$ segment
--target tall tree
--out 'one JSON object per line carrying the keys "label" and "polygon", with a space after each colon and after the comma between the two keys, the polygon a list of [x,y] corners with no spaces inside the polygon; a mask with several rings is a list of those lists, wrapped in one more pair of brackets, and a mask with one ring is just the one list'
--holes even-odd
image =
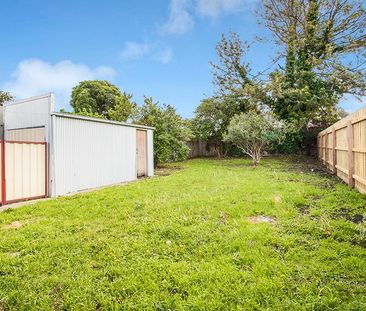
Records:
{"label": "tall tree", "polygon": [[83,81],[73,88],[71,96],[71,100],[70,104],[74,109],[74,113],[100,116],[106,119],[118,121],[126,121],[134,112],[136,108],[136,104],[132,100],[132,95],[125,93],[123,93],[115,86],[107,81],[93,80],[91,81]]}
{"label": "tall tree", "polygon": [[299,125],[307,126],[315,124],[325,126],[335,121],[338,116],[337,105],[341,97],[348,93],[360,96],[366,95],[366,13],[361,0],[264,0],[262,15],[265,25],[271,30],[276,42],[281,48],[280,52],[285,60],[285,67],[278,70],[271,74],[270,92],[272,96],[271,106],[282,119],[299,122]]}
{"label": "tall tree", "polygon": [[216,87],[216,96],[202,100],[195,113],[192,123],[193,131],[196,138],[205,140],[211,146],[215,148],[218,157],[221,157],[227,150],[223,141],[223,135],[226,131],[232,117],[243,112],[254,111],[260,110],[262,102],[259,94],[263,93],[255,80],[250,77],[250,66],[245,60],[246,53],[250,47],[248,43],[242,41],[237,33],[231,32],[228,36],[222,35],[221,39],[216,46],[216,51],[218,59],[218,63],[210,62],[213,70],[213,82]]}
{"label": "tall tree", "polygon": [[261,102],[258,97],[253,95],[257,93],[258,85],[251,75],[249,63],[245,61],[245,57],[250,47],[248,43],[242,41],[237,33],[231,32],[228,36],[222,35],[221,39],[216,47],[216,51],[219,61],[218,63],[210,62],[213,69],[214,84],[217,88],[217,96],[225,98],[229,96],[231,101],[235,99],[238,103],[241,112],[245,112],[254,109],[258,109],[258,106]]}

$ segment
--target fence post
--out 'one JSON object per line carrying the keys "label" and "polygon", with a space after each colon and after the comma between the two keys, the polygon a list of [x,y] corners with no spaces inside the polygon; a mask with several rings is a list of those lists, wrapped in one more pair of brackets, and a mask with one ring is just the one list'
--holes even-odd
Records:
{"label": "fence post", "polygon": [[329,135],[327,132],[325,135],[325,164],[329,169],[328,163],[329,165],[329,145],[328,147],[329,141]]}
{"label": "fence post", "polygon": [[355,169],[354,156],[353,152],[354,144],[354,140],[353,125],[351,120],[349,120],[347,129],[348,133],[347,137],[348,139],[348,181],[349,187],[353,188],[355,185],[355,181],[353,177]]}
{"label": "fence post", "polygon": [[322,147],[323,145],[322,155],[323,165],[326,165],[326,160],[325,162],[326,156],[325,158],[326,154],[326,144],[325,135],[323,135],[322,140]]}
{"label": "fence post", "polygon": [[2,140],[1,143],[1,194],[2,192],[1,200],[1,204],[3,207],[6,203],[6,175],[5,168],[6,170],[5,161],[5,140]]}
{"label": "fence post", "polygon": [[336,174],[337,174],[337,167],[336,169],[337,161],[337,157],[336,142],[337,144],[336,137],[336,131],[334,126],[332,130],[333,150],[333,173]]}

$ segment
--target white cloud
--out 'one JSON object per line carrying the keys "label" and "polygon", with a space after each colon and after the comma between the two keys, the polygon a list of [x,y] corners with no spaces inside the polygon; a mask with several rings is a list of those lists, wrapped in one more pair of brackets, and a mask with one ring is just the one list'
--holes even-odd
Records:
{"label": "white cloud", "polygon": [[169,12],[169,16],[168,20],[165,24],[161,26],[161,33],[165,35],[176,34],[183,34],[193,29],[194,25],[194,21],[192,16],[188,10],[191,1],[187,0],[170,0]]}
{"label": "white cloud", "polygon": [[152,43],[141,43],[129,41],[125,43],[125,47],[122,51],[120,55],[121,55],[121,59],[126,61],[133,60],[137,60],[146,57],[153,60],[166,64],[171,62],[173,56],[173,52],[171,48],[164,45],[158,42]]}
{"label": "white cloud", "polygon": [[171,48],[169,47],[165,47],[158,51],[156,51],[156,52],[153,56],[154,59],[161,62],[165,64],[167,64],[171,62],[173,56],[173,52]]}
{"label": "white cloud", "polygon": [[210,17],[215,18],[222,14],[233,13],[244,9],[253,4],[256,0],[197,0],[196,7],[197,12],[202,15]]}
{"label": "white cloud", "polygon": [[139,43],[129,41],[125,43],[125,47],[122,51],[121,54],[121,58],[125,60],[129,60],[138,59],[146,55],[150,52],[150,46],[146,43]]}
{"label": "white cloud", "polygon": [[194,28],[194,15],[200,15],[205,17],[216,18],[224,14],[230,14],[254,7],[252,6],[260,0],[170,0],[169,11],[169,17],[166,23],[161,26],[160,29],[161,34],[166,35],[178,35],[186,33]]}
{"label": "white cloud", "polygon": [[1,88],[12,93],[19,99],[42,94],[53,91],[56,95],[56,103],[58,108],[64,107],[68,104],[72,88],[81,81],[85,80],[100,79],[111,79],[115,76],[115,72],[113,68],[105,66],[96,67],[94,69],[82,64],[77,64],[73,63],[69,60],[65,60],[54,64],[47,63],[39,59],[29,59],[21,61],[18,65],[17,68],[13,73],[10,80],[2,85]]}

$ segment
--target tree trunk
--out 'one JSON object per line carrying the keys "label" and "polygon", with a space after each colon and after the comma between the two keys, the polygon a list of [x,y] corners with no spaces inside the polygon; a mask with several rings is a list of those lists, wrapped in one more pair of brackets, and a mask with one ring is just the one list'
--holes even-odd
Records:
{"label": "tree trunk", "polygon": [[216,145],[215,148],[217,155],[218,159],[221,159],[222,157],[222,153],[221,146],[220,145]]}

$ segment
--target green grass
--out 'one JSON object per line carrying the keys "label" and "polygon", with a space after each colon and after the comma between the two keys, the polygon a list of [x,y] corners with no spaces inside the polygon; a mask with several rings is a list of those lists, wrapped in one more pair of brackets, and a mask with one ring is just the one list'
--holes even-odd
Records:
{"label": "green grass", "polygon": [[[0,213],[0,310],[109,310],[113,309],[152,310],[366,310],[366,272],[365,225],[353,223],[366,211],[366,198],[328,175],[312,162],[304,163],[304,159],[274,158],[265,160],[259,167],[251,167],[248,160],[196,160],[171,165],[160,171],[159,177],[79,195],[51,200]],[[276,223],[250,224],[245,217],[257,215],[272,217]],[[20,221],[21,227],[13,228],[8,225],[15,221]]]}

